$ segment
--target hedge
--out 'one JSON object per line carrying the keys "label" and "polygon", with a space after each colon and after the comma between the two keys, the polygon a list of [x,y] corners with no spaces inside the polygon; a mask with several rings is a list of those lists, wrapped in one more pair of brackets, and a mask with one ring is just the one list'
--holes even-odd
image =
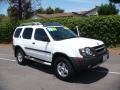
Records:
{"label": "hedge", "polygon": [[[76,26],[80,27],[79,28],[79,30],[81,34],[81,36],[95,39],[101,40],[105,42],[107,44],[105,45],[112,46],[110,45],[117,46],[115,45],[120,44],[120,16],[90,16],[92,17],[87,17],[75,18],[71,18],[69,17],[65,18],[61,18],[45,19],[29,20],[20,21],[20,23],[27,22],[35,21],[44,22],[58,22],[64,25],[65,26],[69,27],[71,30],[76,31],[75,25]],[[0,32],[2,29],[2,32],[0,34],[0,42],[3,41],[7,41],[5,42],[9,41],[8,38],[9,40],[12,36],[11,32],[13,32],[13,28],[15,28],[15,25],[12,25],[12,27],[10,22],[4,22],[4,24],[2,23],[3,24],[0,23],[1,26],[2,24],[2,27],[0,26]],[[6,35],[10,37],[6,38]]]}
{"label": "hedge", "polygon": [[12,35],[14,30],[18,24],[14,22],[9,20],[9,18],[3,18],[5,19],[1,18],[0,19],[0,43],[8,43],[12,42]]}

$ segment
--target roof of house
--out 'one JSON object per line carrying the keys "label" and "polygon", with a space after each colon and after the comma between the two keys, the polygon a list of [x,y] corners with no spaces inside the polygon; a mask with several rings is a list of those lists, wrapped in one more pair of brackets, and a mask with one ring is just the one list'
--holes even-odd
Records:
{"label": "roof of house", "polygon": [[95,10],[98,10],[99,7],[97,5],[96,7],[90,10],[86,11],[74,12],[73,11],[74,14],[83,15],[83,16]]}
{"label": "roof of house", "polygon": [[38,16],[36,17],[40,18],[38,17],[43,18],[51,18],[64,17],[72,17],[76,15],[77,16],[87,16],[85,15],[95,10],[98,10],[99,7],[97,5],[96,7],[92,9],[87,11],[73,12],[66,13],[62,13],[48,14],[39,14],[39,13],[34,16]]}
{"label": "roof of house", "polygon": [[57,13],[55,14],[37,14],[38,17],[47,18],[51,18],[64,17],[72,17],[73,15],[73,13]]}

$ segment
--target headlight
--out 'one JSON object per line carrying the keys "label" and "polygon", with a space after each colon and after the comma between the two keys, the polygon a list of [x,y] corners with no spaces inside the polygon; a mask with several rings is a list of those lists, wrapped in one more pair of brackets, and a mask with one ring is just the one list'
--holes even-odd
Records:
{"label": "headlight", "polygon": [[88,47],[81,49],[80,51],[83,56],[95,56],[95,55],[92,49]]}

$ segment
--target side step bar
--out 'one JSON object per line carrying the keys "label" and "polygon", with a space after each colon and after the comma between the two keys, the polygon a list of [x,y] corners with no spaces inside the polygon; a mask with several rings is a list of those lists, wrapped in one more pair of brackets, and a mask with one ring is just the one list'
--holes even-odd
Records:
{"label": "side step bar", "polygon": [[28,56],[25,56],[25,60],[26,59],[37,62],[43,64],[50,66],[52,65],[50,64],[52,63],[48,62],[38,59]]}

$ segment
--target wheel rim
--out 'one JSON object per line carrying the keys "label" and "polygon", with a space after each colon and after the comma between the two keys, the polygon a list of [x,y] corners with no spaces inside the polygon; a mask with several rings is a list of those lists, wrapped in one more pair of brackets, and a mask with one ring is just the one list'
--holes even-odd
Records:
{"label": "wheel rim", "polygon": [[63,77],[67,77],[68,75],[68,69],[67,65],[63,62],[59,62],[61,63],[58,63],[57,68],[58,74]]}
{"label": "wheel rim", "polygon": [[21,62],[23,61],[23,57],[21,53],[19,52],[17,56],[18,61]]}

